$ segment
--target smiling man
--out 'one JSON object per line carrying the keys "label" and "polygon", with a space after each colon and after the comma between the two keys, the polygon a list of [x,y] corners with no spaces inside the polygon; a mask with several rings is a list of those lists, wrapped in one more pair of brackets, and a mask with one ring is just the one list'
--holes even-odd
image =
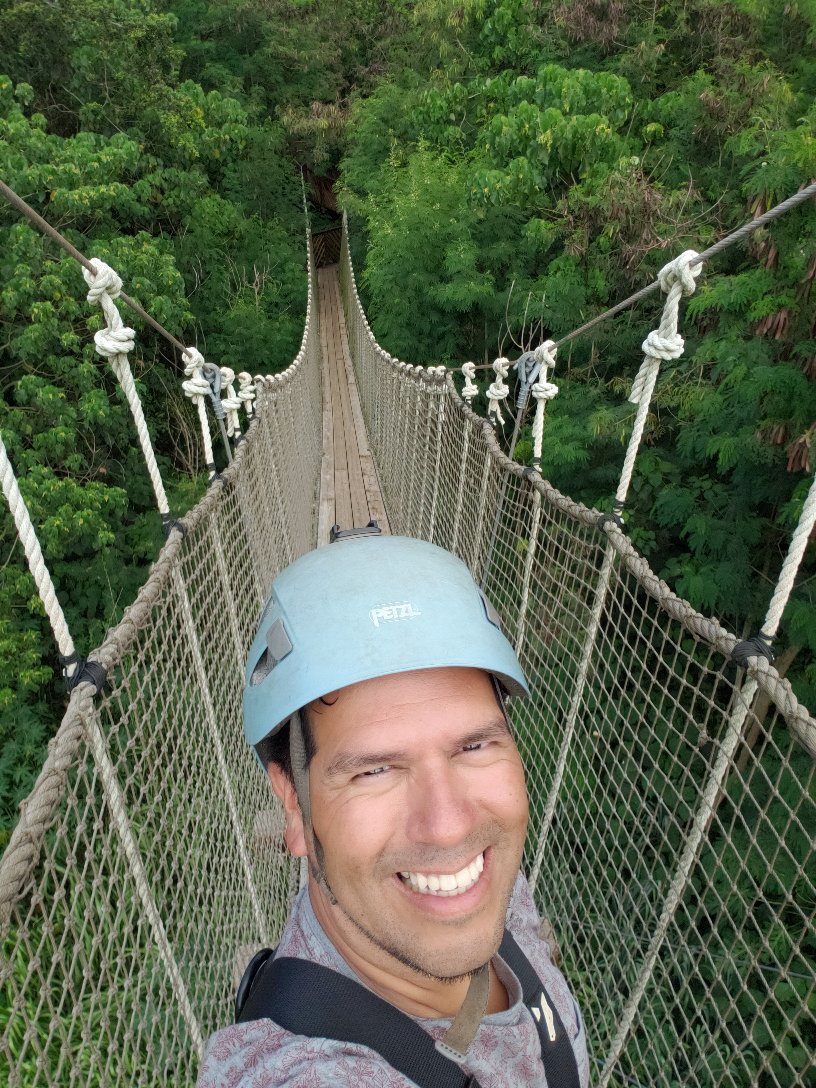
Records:
{"label": "smiling man", "polygon": [[199,1088],[321,1088],[371,1085],[380,1088],[517,1088],[524,1085],[575,1088],[588,1084],[586,1045],[578,1009],[538,932],[539,920],[520,867],[527,825],[527,796],[522,765],[505,712],[505,695],[524,697],[528,692],[521,666],[499,627],[498,618],[462,563],[434,545],[404,538],[361,535],[347,538],[302,557],[278,576],[249,655],[244,709],[247,740],[254,746],[286,814],[285,842],[292,854],[309,859],[309,880],[296,901],[274,956],[257,957],[241,986],[239,1022],[211,1037],[199,1077]]}

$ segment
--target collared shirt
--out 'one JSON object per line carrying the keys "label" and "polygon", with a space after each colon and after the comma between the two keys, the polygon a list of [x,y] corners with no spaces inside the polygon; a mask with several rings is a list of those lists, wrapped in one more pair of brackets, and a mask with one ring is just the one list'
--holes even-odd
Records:
{"label": "collared shirt", "polygon": [[[267,1019],[228,1027],[215,1033],[208,1041],[196,1088],[416,1088],[413,1082],[391,1067],[374,1051],[366,1046],[330,1039],[302,1037],[289,1032]],[[531,1012],[523,1005],[520,982],[498,955],[492,963],[508,995],[509,1009],[485,1016],[463,1066],[465,1073],[475,1076],[482,1088],[548,1088],[541,1061],[538,1031]],[[560,971],[553,964],[548,946],[539,936],[539,920],[526,879],[519,873],[508,908],[506,925],[540,977],[572,1040],[582,1088],[588,1085],[588,1062],[585,1033],[579,1010]],[[297,898],[278,947],[277,955],[308,959],[352,978],[357,978],[325,934],[312,909],[307,889],[303,889]],[[450,1025],[450,1020],[413,1018],[434,1038],[440,1038]]]}

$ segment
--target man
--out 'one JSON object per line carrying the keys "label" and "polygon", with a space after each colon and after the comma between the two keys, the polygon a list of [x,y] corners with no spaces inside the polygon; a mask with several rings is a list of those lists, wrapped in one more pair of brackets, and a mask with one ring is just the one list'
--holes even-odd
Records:
{"label": "man", "polygon": [[446,1084],[498,1088],[587,1086],[586,1042],[578,1009],[538,932],[539,922],[527,884],[519,870],[527,827],[527,798],[522,764],[505,714],[504,696],[527,696],[526,679],[495,613],[461,562],[434,545],[406,538],[359,535],[338,541],[301,558],[278,576],[249,655],[244,705],[246,738],[255,748],[286,814],[286,847],[309,862],[309,882],[299,895],[275,953],[241,989],[251,991],[238,1023],[209,1040],[198,1088],[321,1088],[369,1085],[379,1088],[445,1088]]}

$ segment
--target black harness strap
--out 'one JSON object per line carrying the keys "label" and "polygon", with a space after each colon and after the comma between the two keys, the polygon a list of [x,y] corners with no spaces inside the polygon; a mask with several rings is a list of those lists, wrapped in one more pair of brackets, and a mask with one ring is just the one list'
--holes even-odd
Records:
{"label": "black harness strap", "polygon": [[[327,1038],[364,1045],[378,1053],[390,1065],[422,1088],[480,1088],[478,1081],[436,1050],[433,1038],[411,1018],[357,982],[330,969],[302,959],[283,957],[274,960],[272,950],[266,949],[255,955],[243,977],[236,1000],[236,1022],[242,1023],[267,1018],[294,1034],[317,1038]],[[499,953],[520,981],[524,1001],[537,1024],[547,1088],[580,1088],[578,1069],[572,1043],[555,1006],[530,963],[509,932],[505,931]]]}
{"label": "black harness strap", "polygon": [[334,1039],[367,1046],[380,1054],[387,1063],[423,1088],[479,1088],[478,1083],[435,1049],[433,1040],[414,1020],[355,981],[333,970],[302,959],[283,957],[267,960],[258,970],[255,982],[238,1019],[240,1023],[267,1017],[294,1034]]}
{"label": "black harness strap", "polygon": [[580,1088],[579,1074],[575,1054],[570,1037],[561,1019],[556,1007],[529,961],[507,929],[498,952],[518,978],[522,988],[523,1001],[533,1014],[538,1031],[547,1085],[551,1088]]}

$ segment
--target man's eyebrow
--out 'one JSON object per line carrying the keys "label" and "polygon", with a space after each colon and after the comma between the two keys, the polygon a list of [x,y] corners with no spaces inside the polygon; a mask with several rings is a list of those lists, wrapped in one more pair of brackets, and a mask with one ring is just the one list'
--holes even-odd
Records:
{"label": "man's eyebrow", "polygon": [[[324,772],[324,777],[330,779],[376,767],[403,761],[406,757],[406,752],[397,750],[374,752],[340,752],[333,758]],[[504,718],[497,718],[458,738],[454,747],[458,748],[511,735],[508,725]]]}
{"label": "man's eyebrow", "polygon": [[503,718],[497,718],[476,729],[459,739],[457,743],[458,747],[469,745],[489,740],[497,739],[500,737],[511,737],[512,735],[507,721]]}
{"label": "man's eyebrow", "polygon": [[405,756],[405,752],[392,751],[388,752],[364,752],[360,753],[340,752],[330,762],[324,773],[325,778],[331,778],[366,769],[400,761]]}

